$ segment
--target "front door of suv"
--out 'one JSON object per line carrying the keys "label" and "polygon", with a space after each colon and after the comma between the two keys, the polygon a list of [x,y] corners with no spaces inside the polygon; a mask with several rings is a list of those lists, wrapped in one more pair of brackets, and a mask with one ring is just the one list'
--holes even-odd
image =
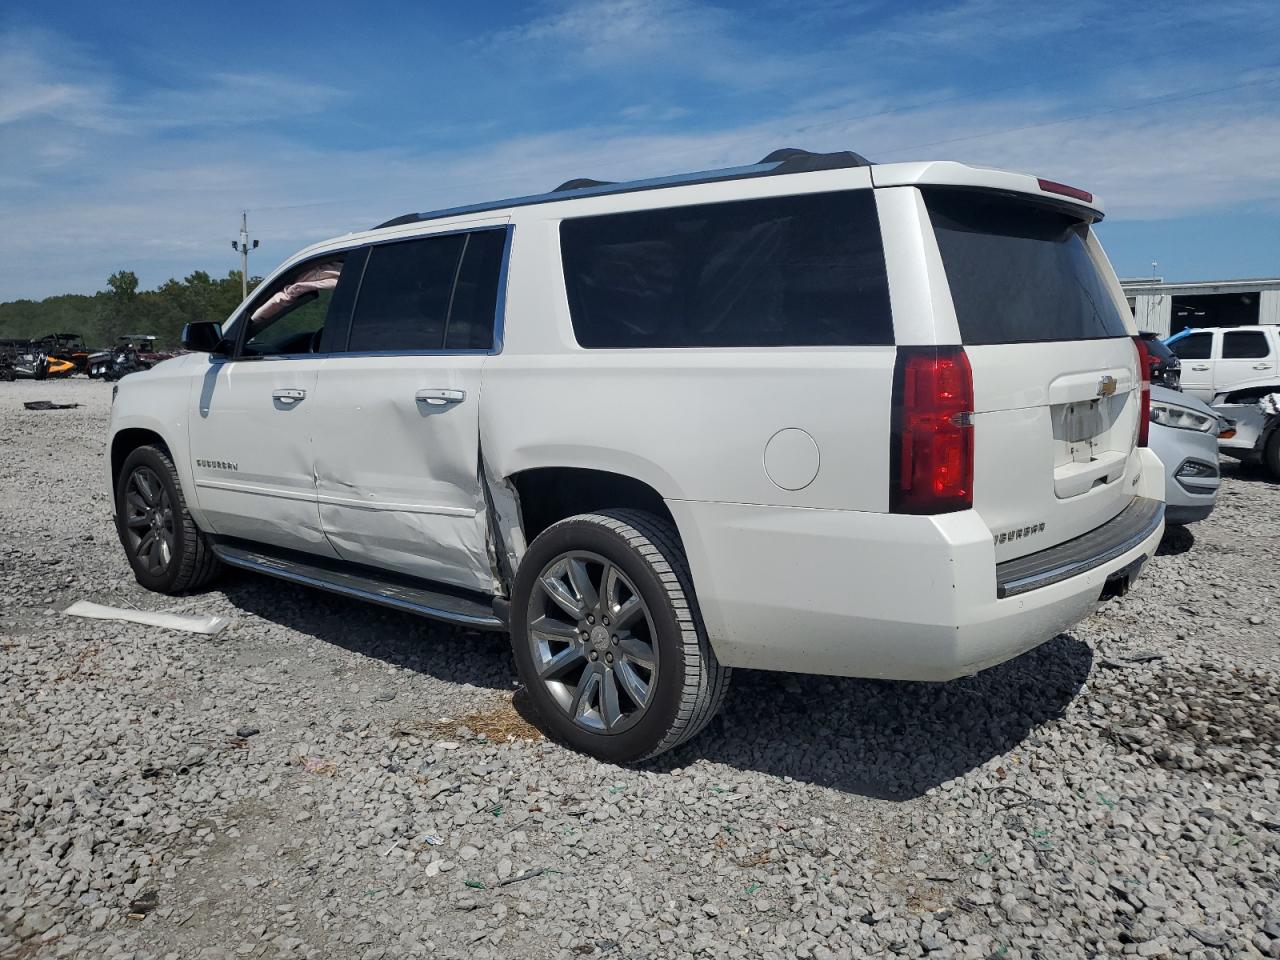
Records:
{"label": "front door of suv", "polygon": [[491,592],[494,580],[487,549],[487,516],[479,463],[479,410],[482,367],[495,346],[508,234],[505,219],[486,227],[370,246],[345,348],[329,356],[320,372],[313,451],[320,516],[326,536],[344,559],[471,589]]}
{"label": "front door of suv", "polygon": [[231,357],[212,357],[204,375],[193,382],[189,428],[190,456],[199,506],[214,534],[332,557],[336,555],[321,529],[313,476],[311,440],[316,427],[317,381],[326,342],[337,328],[343,328],[351,281],[357,280],[361,258],[337,254],[303,264],[261,289],[230,329],[236,345]]}

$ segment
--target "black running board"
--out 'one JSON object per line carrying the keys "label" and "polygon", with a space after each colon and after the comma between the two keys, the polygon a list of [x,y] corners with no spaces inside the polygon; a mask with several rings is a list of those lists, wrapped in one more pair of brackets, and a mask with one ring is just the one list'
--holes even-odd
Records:
{"label": "black running board", "polygon": [[448,587],[367,567],[330,561],[290,551],[270,551],[258,545],[218,541],[213,544],[213,550],[220,560],[231,566],[457,625],[478,630],[506,631],[507,623],[495,610],[493,599]]}

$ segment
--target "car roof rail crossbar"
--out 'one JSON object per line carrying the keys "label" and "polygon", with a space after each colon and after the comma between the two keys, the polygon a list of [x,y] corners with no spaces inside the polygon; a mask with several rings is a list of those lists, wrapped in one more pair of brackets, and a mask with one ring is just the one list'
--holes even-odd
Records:
{"label": "car roof rail crossbar", "polygon": [[454,216],[557,201],[567,199],[564,195],[571,193],[579,197],[618,194],[673,186],[867,166],[873,165],[864,156],[851,151],[817,153],[794,148],[783,148],[773,151],[757,164],[622,182],[601,181],[588,178],[576,178],[566,181],[547,193],[456,207],[421,213],[410,213],[385,221],[371,229],[380,229]]}

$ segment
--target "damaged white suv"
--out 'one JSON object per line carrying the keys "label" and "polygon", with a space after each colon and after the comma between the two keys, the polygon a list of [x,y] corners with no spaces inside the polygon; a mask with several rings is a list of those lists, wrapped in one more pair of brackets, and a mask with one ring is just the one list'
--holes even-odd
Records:
{"label": "damaged white suv", "polygon": [[226,323],[189,326],[186,355],[124,379],[114,404],[108,460],[119,534],[140,583],[165,593],[199,588],[224,563],[480,629],[509,631],[522,679],[548,733],[601,758],[623,763],[654,755],[692,738],[722,703],[731,667],[935,681],[972,673],[1026,651],[1086,616],[1104,593],[1124,590],[1163,531],[1163,469],[1145,445],[1148,399],[1136,331],[1115,277],[1090,228],[1102,210],[1088,193],[1045,180],[946,162],[872,165],[856,155],[781,150],[752,166],[630,183],[568,182],[549,194],[409,216],[304,250],[279,267]]}

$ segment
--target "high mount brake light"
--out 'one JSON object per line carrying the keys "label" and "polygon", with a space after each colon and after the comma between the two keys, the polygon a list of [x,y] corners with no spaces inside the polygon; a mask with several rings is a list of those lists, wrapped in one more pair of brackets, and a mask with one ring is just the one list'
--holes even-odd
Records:
{"label": "high mount brake light", "polygon": [[935,514],[967,509],[973,505],[974,446],[971,416],[974,409],[972,371],[963,347],[941,347],[902,347],[898,349],[894,388],[894,418],[891,453],[892,464],[891,509],[896,513]]}
{"label": "high mount brake light", "polygon": [[1092,203],[1094,199],[1092,193],[1075,187],[1044,179],[1038,179],[1038,186],[1043,191],[1062,195],[1088,203]]}
{"label": "high mount brake light", "polygon": [[1144,448],[1148,444],[1151,408],[1151,369],[1156,360],[1148,350],[1146,342],[1139,336],[1133,338],[1138,358],[1138,372],[1141,379],[1139,421],[1137,445]]}

